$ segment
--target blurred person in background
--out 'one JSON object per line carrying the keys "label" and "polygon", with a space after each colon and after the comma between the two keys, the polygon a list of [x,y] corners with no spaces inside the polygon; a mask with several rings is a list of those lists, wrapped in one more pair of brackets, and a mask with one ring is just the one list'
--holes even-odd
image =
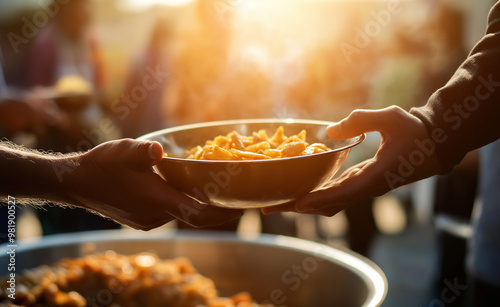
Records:
{"label": "blurred person in background", "polygon": [[[118,137],[113,132],[119,130],[107,125],[104,130],[100,124],[105,116],[98,97],[105,85],[104,70],[96,39],[91,31],[92,11],[92,0],[70,0],[62,3],[53,0],[51,6],[58,6],[59,10],[46,26],[40,30],[37,36],[33,40],[28,58],[29,62],[27,74],[28,85],[30,89],[41,88],[46,91],[46,97],[53,99],[57,104],[63,119],[59,125],[51,128],[46,135],[38,138],[36,148],[51,151],[65,153],[77,151],[84,151],[104,141]],[[41,222],[44,234],[97,229],[119,228],[118,224],[81,210],[66,211],[60,208],[53,208],[53,210],[37,210],[37,214]]]}
{"label": "blurred person in background", "polygon": [[59,7],[59,11],[49,23],[48,25],[41,29],[34,39],[30,48],[28,69],[27,74],[28,88],[42,87],[47,90],[47,96],[54,99],[66,118],[65,126],[58,129],[53,129],[48,137],[39,140],[37,147],[48,150],[53,150],[61,152],[75,151],[81,141],[87,138],[81,131],[85,129],[90,130],[98,125],[98,120],[103,117],[102,109],[99,103],[99,94],[104,89],[105,83],[104,70],[96,39],[91,30],[92,11],[91,0],[70,0],[62,4],[55,1],[51,4]]}
{"label": "blurred person in background", "polygon": [[[158,19],[155,24],[152,31],[150,40],[144,51],[134,61],[128,74],[124,94],[133,102],[121,100],[113,107],[118,116],[117,122],[120,128],[123,137],[128,137],[135,138],[148,133],[168,127],[168,123],[165,110],[169,102],[164,96],[168,89],[171,72],[171,54],[173,35],[172,25],[165,19]],[[145,98],[140,101],[135,101],[133,92],[136,87],[144,88],[146,92]],[[157,78],[151,75],[151,72],[162,74]]]}
{"label": "blurred person in background", "polygon": [[213,0],[200,0],[195,2],[178,27],[178,33],[179,40],[173,54],[173,61],[172,70],[176,73],[172,75],[168,92],[166,97],[169,122],[174,126],[178,125],[217,120],[224,116],[226,109],[220,106],[224,92],[230,85],[225,82],[224,73],[227,68],[230,41],[231,37],[231,12],[229,11],[222,15],[216,14]]}
{"label": "blurred person in background", "polygon": [[92,85],[94,90],[103,90],[105,80],[103,67],[99,53],[97,41],[90,30],[92,18],[92,0],[69,0],[61,4],[56,1],[51,4],[59,6],[59,11],[47,26],[42,29],[33,42],[30,58],[30,68],[28,72],[28,87],[41,86],[50,87],[55,85],[62,77],[70,75],[77,75]]}

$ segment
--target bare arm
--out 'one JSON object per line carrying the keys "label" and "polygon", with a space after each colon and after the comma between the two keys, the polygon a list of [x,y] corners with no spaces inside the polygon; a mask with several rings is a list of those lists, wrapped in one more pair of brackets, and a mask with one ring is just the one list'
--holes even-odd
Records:
{"label": "bare arm", "polygon": [[0,168],[1,172],[0,181],[0,195],[5,198],[8,194],[14,196],[21,198],[36,199],[59,200],[52,196],[61,183],[57,181],[56,175],[53,170],[53,166],[63,163],[70,163],[71,159],[39,154],[18,148],[14,145],[6,143],[0,143]]}
{"label": "bare arm", "polygon": [[120,223],[138,229],[149,230],[174,219],[179,219],[194,226],[201,227],[219,224],[241,216],[241,210],[226,210],[200,204],[173,188],[151,170],[151,166],[161,161],[163,153],[161,145],[155,142],[144,142],[127,139],[103,143],[86,153],[71,155],[52,156],[8,148],[0,144],[0,167],[2,174],[0,178],[0,194],[4,197],[10,195],[17,198],[34,199],[43,199],[84,208],[110,218]]}

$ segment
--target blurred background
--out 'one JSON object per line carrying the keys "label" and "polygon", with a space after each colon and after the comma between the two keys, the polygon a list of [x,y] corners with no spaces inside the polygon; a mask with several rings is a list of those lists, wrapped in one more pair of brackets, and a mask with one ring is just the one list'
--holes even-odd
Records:
{"label": "blurred background", "polygon": [[[353,0],[59,0],[0,0],[0,137],[23,146],[46,151],[68,153],[87,150],[105,141],[123,137],[135,137],[170,126],[215,120],[266,117],[340,120],[356,108],[379,108],[396,104],[405,109],[425,104],[429,96],[446,82],[484,32],[487,14],[494,1],[401,0],[397,1]],[[454,173],[420,182],[358,205],[332,218],[281,214],[263,218],[258,211],[248,211],[238,223],[221,227],[247,235],[256,235],[262,232],[289,235],[352,249],[375,261],[385,272],[389,281],[389,292],[385,306],[467,306],[467,295],[460,295],[445,304],[440,296],[446,280],[467,283],[464,266],[467,239],[470,234],[469,221],[476,197],[477,155],[472,152]],[[55,233],[120,228],[117,224],[78,210],[61,209],[52,204],[53,208],[18,208],[18,238],[32,238]],[[381,138],[371,133],[363,144],[352,151],[347,166],[373,156]],[[173,221],[166,228],[187,228]]]}

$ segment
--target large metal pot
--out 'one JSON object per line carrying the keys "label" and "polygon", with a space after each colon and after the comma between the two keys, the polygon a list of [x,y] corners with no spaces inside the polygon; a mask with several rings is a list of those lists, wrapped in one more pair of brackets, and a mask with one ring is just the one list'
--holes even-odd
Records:
{"label": "large metal pot", "polygon": [[[369,260],[350,251],[342,250],[313,242],[283,236],[263,235],[253,239],[245,239],[229,233],[197,231],[166,231],[146,233],[117,231],[98,231],[50,236],[35,242],[18,242],[15,252],[15,261],[16,271],[19,275],[23,270],[43,264],[49,264],[66,257],[78,257],[89,253],[110,250],[125,254],[130,254],[148,251],[157,253],[161,258],[170,258],[181,256],[189,258],[201,274],[213,279],[222,296],[228,296],[243,291],[249,291],[256,301],[282,304],[290,307],[367,306],[380,306],[387,292],[387,281],[382,271]],[[0,264],[0,275],[4,276],[8,274],[7,261],[9,261],[8,246],[4,245],[0,247]]]}

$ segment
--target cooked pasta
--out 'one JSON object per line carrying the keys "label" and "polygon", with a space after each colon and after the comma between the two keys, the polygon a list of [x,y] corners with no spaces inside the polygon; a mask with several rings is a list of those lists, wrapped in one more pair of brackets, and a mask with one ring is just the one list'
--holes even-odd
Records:
{"label": "cooked pasta", "polygon": [[185,157],[189,159],[204,160],[257,160],[293,157],[304,155],[309,155],[324,152],[330,150],[324,143],[317,143],[309,144],[306,140],[306,131],[304,130],[297,134],[288,137],[285,135],[283,126],[280,126],[272,136],[268,136],[265,130],[260,130],[257,132],[253,132],[251,136],[242,136],[234,130],[225,136],[218,136],[213,139],[206,142],[204,146],[197,146],[187,151]]}

